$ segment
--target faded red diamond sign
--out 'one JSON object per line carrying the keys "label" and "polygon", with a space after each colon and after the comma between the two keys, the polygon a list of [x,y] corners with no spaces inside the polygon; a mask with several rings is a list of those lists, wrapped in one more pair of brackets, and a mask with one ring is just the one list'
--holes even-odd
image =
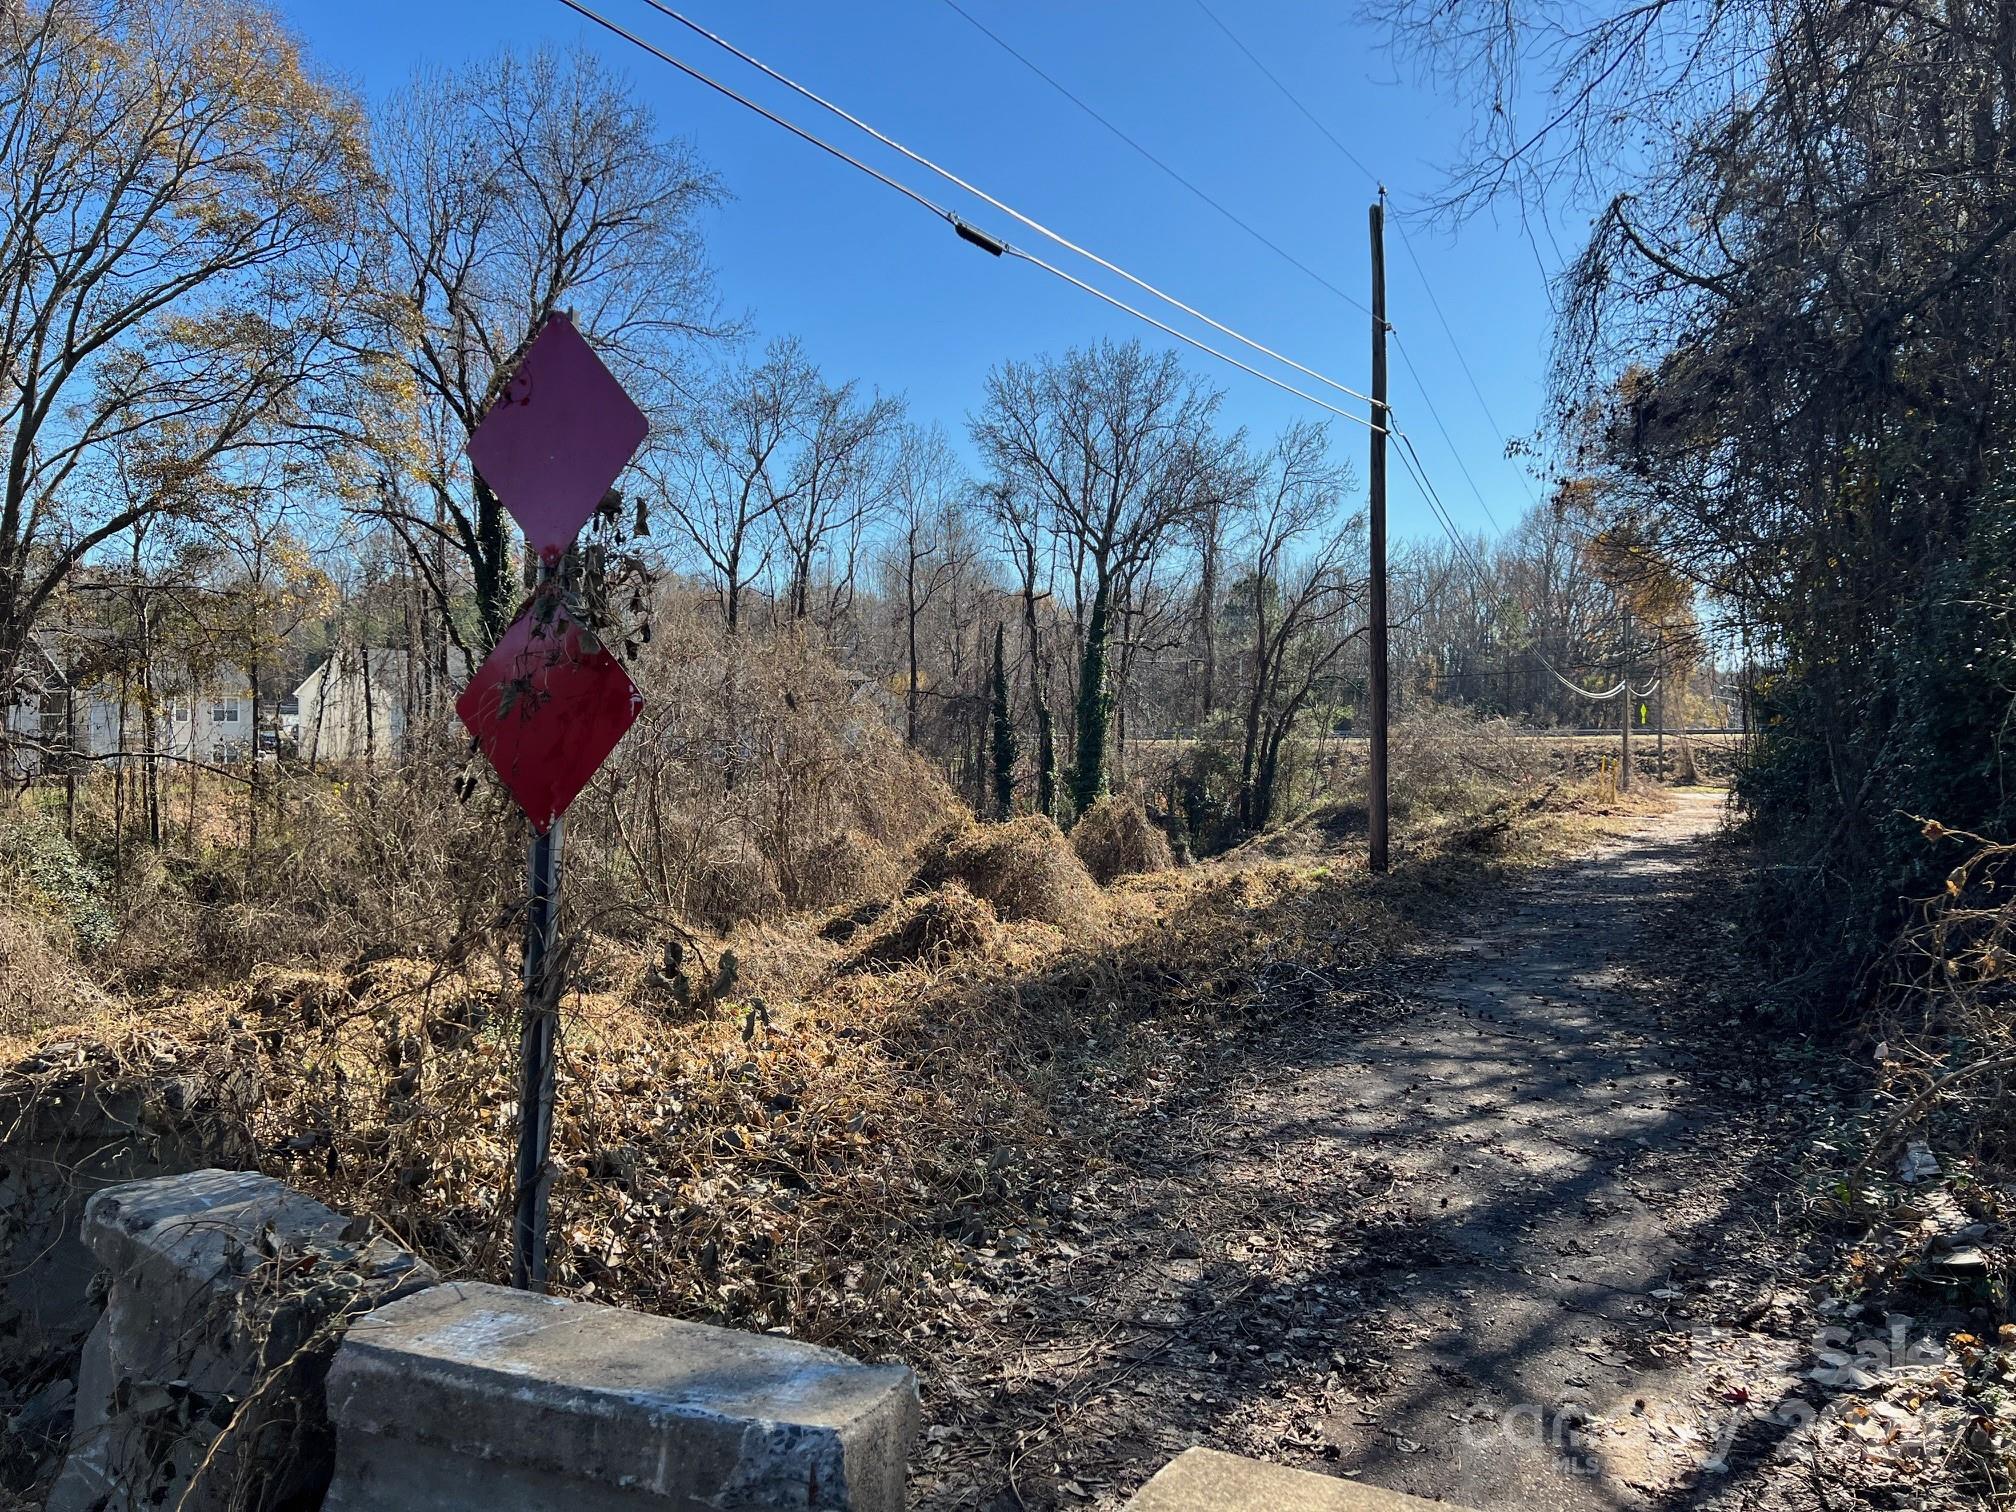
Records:
{"label": "faded red diamond sign", "polygon": [[649,422],[564,315],[550,315],[520,360],[504,390],[471,435],[466,450],[484,480],[516,520],[539,555],[549,563],[558,561],[647,435]]}
{"label": "faded red diamond sign", "polygon": [[537,832],[543,835],[583,788],[634,721],[643,702],[630,678],[610,652],[584,636],[583,628],[567,615],[556,592],[537,593],[524,607],[456,701],[457,713]]}

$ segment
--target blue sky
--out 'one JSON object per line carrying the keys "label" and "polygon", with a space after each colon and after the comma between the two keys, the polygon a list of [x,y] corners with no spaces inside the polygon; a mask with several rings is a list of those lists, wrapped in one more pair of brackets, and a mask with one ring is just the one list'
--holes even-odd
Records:
{"label": "blue sky", "polygon": [[[542,42],[588,45],[632,79],[667,133],[688,137],[735,197],[712,216],[708,234],[724,307],[748,314],[759,337],[795,332],[825,370],[904,395],[918,418],[941,421],[959,442],[989,365],[1111,336],[1168,339],[1023,262],[987,257],[916,206],[547,0],[276,0],[314,58],[374,98],[404,82],[415,68]],[[1030,215],[1255,338],[1361,391],[1369,385],[1368,319],[1157,170],[938,0],[695,0],[679,8],[748,51]],[[1455,445],[1446,439],[1397,351],[1390,393],[1400,425],[1414,435],[1445,505],[1466,535],[1513,523],[1536,491],[1483,411],[1512,433],[1531,432],[1540,420],[1556,243],[1543,228],[1530,237],[1514,213],[1448,231],[1405,218],[1461,146],[1467,114],[1393,61],[1347,6],[1307,0],[1212,0],[1212,10],[1389,186],[1399,222],[1483,393],[1474,394],[1399,234],[1388,231],[1389,314]],[[1199,187],[1339,288],[1363,298],[1369,274],[1366,209],[1374,188],[1232,45],[1193,0],[959,0],[972,14]],[[595,9],[1024,246],[1037,238],[897,158],[634,0],[587,0]],[[1263,437],[1310,409],[1300,401],[1187,349],[1185,359],[1223,384],[1228,418]],[[1391,501],[1396,536],[1423,537],[1439,528],[1396,462]],[[1364,428],[1336,421],[1336,443],[1363,470]],[[1568,249],[1585,216],[1558,212],[1559,246]],[[1139,302],[1144,297],[1082,265],[1074,268]]]}

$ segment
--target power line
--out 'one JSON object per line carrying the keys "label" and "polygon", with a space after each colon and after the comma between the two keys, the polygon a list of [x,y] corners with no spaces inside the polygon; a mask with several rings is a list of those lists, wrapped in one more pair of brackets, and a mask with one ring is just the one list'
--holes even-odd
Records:
{"label": "power line", "polygon": [[[1297,111],[1315,128],[1341,155],[1384,192],[1382,181],[1241,38],[1204,0],[1192,1]],[[1502,439],[1508,435],[1492,414],[1468,360],[1443,311],[1426,272],[1405,233],[1404,226],[1395,223],[1395,229],[1471,389],[1489,425]],[[1423,399],[1495,531],[1503,531],[1468,470],[1426,387],[1394,330],[1395,343],[1422,393]],[[1534,503],[1539,502],[1523,470],[1516,470]]]}
{"label": "power line", "polygon": [[1006,246],[1007,254],[1032,263],[1086,292],[1185,342],[1233,366],[1333,414],[1356,422],[1374,431],[1382,429],[1369,419],[1343,409],[1273,377],[1197,339],[1024,250]]}
{"label": "power line", "polygon": [[1448,445],[1460,471],[1494,531],[1502,533],[1502,529],[1441,416],[1433,403],[1428,387],[1411,360],[1411,356],[1394,331],[1395,346],[1422,396],[1432,419]]}
{"label": "power line", "polygon": [[[1260,233],[1132,137],[972,15],[956,0],[943,0],[946,5],[989,39],[1097,122],[1170,177],[1333,293],[1369,315],[1369,307],[1348,295]],[[1203,0],[1194,0],[1198,7],[1313,126],[1355,166],[1376,184],[1379,178],[1265,65]],[[1435,404],[1427,386],[1412,363],[1410,354],[1401,346],[1401,355],[1415,381],[1430,414],[1442,434],[1494,531],[1502,533],[1502,529],[1470,472]],[[1466,557],[1470,555],[1423,471],[1410,466],[1423,496],[1444,530]],[[1426,287],[1426,276],[1410,245],[1407,249]],[[1458,345],[1457,355],[1467,374],[1469,369]],[[658,0],[645,0],[655,8],[664,9]],[[1367,398],[1353,390],[1346,389],[1354,398]],[[1491,420],[1487,409],[1487,417],[1494,430],[1498,429],[1495,420]],[[1472,557],[1471,566],[1482,574]],[[1477,388],[1473,375],[1471,382],[1473,390]],[[1390,427],[1391,417],[1389,405],[1388,423]],[[1449,327],[1444,319],[1445,333]]]}
{"label": "power line", "polygon": [[[1452,544],[1482,582],[1486,576],[1485,571],[1453,524],[1452,519],[1427,475],[1426,468],[1410,437],[1396,427],[1390,432],[1401,444],[1401,449],[1397,452],[1425,501]],[[1389,427],[1391,423],[1391,410],[1389,405]]]}
{"label": "power line", "polygon": [[952,212],[924,195],[770,110],[727,85],[659,48],[576,0],[558,0],[566,7],[709,88],[752,111],[804,141],[868,175],[957,227],[963,223]]}
{"label": "power line", "polygon": [[1370,308],[1250,224],[1094,108],[966,10],[957,0],[942,0],[953,11],[1097,123],[1186,190],[1279,257],[1345,303],[1369,315]]}
{"label": "power line", "polygon": [[1315,128],[1348,160],[1377,185],[1380,178],[1307,107],[1203,0],[1193,0],[1197,7]]}
{"label": "power line", "polygon": [[1102,290],[1035,255],[1019,249],[968,222],[944,206],[761,105],[576,0],[559,0],[560,4],[611,33],[899,193],[948,223],[959,236],[996,256],[1014,256],[1225,363],[1339,417],[1373,428],[1372,420],[1332,404],[1244,362]]}
{"label": "power line", "polygon": [[[1495,418],[1458,340],[1442,308],[1423,265],[1414,251],[1402,225],[1395,224],[1402,245],[1416,271],[1432,309],[1451,346],[1468,385],[1491,429],[1500,436],[1509,439],[1509,433]],[[1514,468],[1533,503],[1540,502],[1524,470]]]}
{"label": "power line", "polygon": [[[1418,490],[1455,548],[1481,577],[1483,572],[1460,533],[1455,528],[1452,520],[1427,474],[1425,464],[1407,433],[1396,426],[1392,428],[1393,437],[1401,443],[1400,458],[1414,480]],[[1389,426],[1391,421],[1389,405]]]}
{"label": "power line", "polygon": [[[1425,463],[1420,457],[1410,437],[1396,429],[1392,433],[1402,444],[1397,453],[1427,500],[1438,521],[1459,553],[1477,575],[1481,586],[1485,576],[1483,569],[1453,526],[1426,473]],[[1620,696],[1648,697],[1660,687],[1658,679],[1646,690],[1631,690],[1625,680],[1605,692],[1593,693],[1570,681],[1534,646],[1528,650],[1565,688],[1593,702],[1607,702]]]}
{"label": "power line", "polygon": [[1122,278],[1147,293],[1258,352],[1355,399],[1370,403],[1369,396],[1249,337],[1027,215],[769,65],[660,0],[645,0],[645,4],[886,146],[1007,215],[1047,239]]}

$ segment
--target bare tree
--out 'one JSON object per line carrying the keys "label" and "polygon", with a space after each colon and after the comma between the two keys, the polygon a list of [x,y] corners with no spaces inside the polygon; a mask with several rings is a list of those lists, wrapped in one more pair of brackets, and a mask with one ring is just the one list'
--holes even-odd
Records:
{"label": "bare tree", "polygon": [[388,104],[375,129],[384,185],[374,225],[384,296],[373,304],[378,358],[360,391],[360,411],[379,477],[368,506],[396,524],[428,573],[451,624],[455,589],[424,546],[439,541],[468,573],[485,642],[499,634],[516,600],[513,544],[501,502],[463,456],[463,446],[493,399],[497,383],[551,312],[564,311],[661,426],[679,404],[683,360],[693,338],[719,334],[698,218],[723,196],[718,183],[683,142],[660,140],[652,113],[593,54],[540,51],[524,57],[507,53],[459,72],[422,74]]}
{"label": "bare tree", "polygon": [[1006,362],[989,373],[985,404],[971,423],[973,437],[1005,488],[1041,498],[1050,525],[1066,551],[1082,609],[1072,795],[1080,813],[1106,790],[1112,694],[1108,674],[1113,622],[1136,576],[1184,525],[1236,460],[1239,438],[1217,435],[1212,426],[1222,396],[1182,368],[1173,353],[1148,354],[1138,342],[1105,344],[1030,363]]}
{"label": "bare tree", "polygon": [[1238,547],[1246,571],[1234,591],[1236,618],[1244,620],[1249,658],[1242,710],[1243,733],[1238,810],[1240,826],[1255,830],[1272,818],[1283,749],[1318,683],[1361,631],[1340,628],[1359,603],[1363,584],[1348,573],[1345,563],[1356,558],[1357,517],[1345,518],[1344,496],[1352,481],[1349,467],[1330,458],[1328,430],[1322,423],[1297,422],[1284,431],[1254,470],[1256,481],[1251,501],[1240,512]]}
{"label": "bare tree", "polygon": [[859,398],[855,382],[827,385],[812,368],[805,413],[797,420],[797,446],[786,486],[773,502],[777,533],[786,569],[784,601],[790,618],[803,621],[810,614],[810,592],[815,568],[824,563],[834,584],[828,624],[850,598],[863,534],[887,503],[894,473],[894,440],[903,409],[896,400],[881,395]]}
{"label": "bare tree", "polygon": [[1398,51],[1473,104],[1471,133],[1437,204],[1455,216],[1474,213],[1503,198],[1536,213],[1549,193],[1600,194],[1623,163],[1643,160],[1646,144],[1681,140],[1705,108],[1742,98],[1768,67],[1768,52],[1760,45],[1771,24],[1841,7],[1841,0],[1720,0],[1707,6],[1676,0],[1363,0],[1361,10],[1386,29]]}
{"label": "bare tree", "polygon": [[905,436],[894,474],[893,536],[887,547],[888,565],[900,605],[904,666],[905,739],[914,747],[918,741],[923,684],[920,632],[926,615],[964,564],[961,550],[963,539],[955,512],[969,488],[944,433],[935,427],[925,430],[912,428]]}
{"label": "bare tree", "polygon": [[817,375],[794,342],[774,343],[760,365],[737,364],[719,373],[703,392],[688,425],[645,468],[656,497],[713,587],[727,629],[732,635],[740,628],[745,595],[765,576],[775,545],[777,512],[791,502],[795,442],[817,397]]}
{"label": "bare tree", "polygon": [[[282,26],[256,6],[211,7],[186,0],[15,0],[0,12],[0,440],[0,687],[10,685],[28,634],[42,607],[92,551],[152,516],[198,513],[201,476],[243,451],[291,445],[306,391],[327,377],[342,296],[328,259],[351,228],[355,187],[370,177],[357,110],[347,95],[309,73]],[[125,446],[125,478],[111,478],[113,450]]]}
{"label": "bare tree", "polygon": [[1017,594],[1022,607],[1023,659],[1027,668],[1027,688],[1037,732],[1036,767],[1038,813],[1056,814],[1056,762],[1054,716],[1049,700],[1048,662],[1038,607],[1052,597],[1048,569],[1050,552],[1046,550],[1046,529],[1040,493],[1020,490],[1002,482],[983,491],[1014,569]]}

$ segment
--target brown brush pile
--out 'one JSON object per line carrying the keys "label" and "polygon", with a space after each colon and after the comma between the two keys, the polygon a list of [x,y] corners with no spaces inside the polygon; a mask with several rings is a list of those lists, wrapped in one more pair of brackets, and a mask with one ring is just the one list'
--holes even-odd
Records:
{"label": "brown brush pile", "polygon": [[[767,1008],[737,997],[682,1022],[632,1009],[619,995],[572,992],[566,999],[556,1128],[553,1259],[556,1290],[622,1305],[835,1342],[869,1355],[914,1348],[919,1308],[970,1251],[1059,1223],[1048,1198],[1071,1189],[1093,1152],[1058,1126],[1060,1108],[1100,1121],[1142,1106],[1146,1083],[1259,1015],[1294,1010],[1269,975],[1270,946],[1307,934],[1310,971],[1344,971],[1389,949],[1411,928],[1381,903],[1360,929],[1338,931],[1339,907],[1363,913],[1326,882],[1287,867],[1226,886],[1138,896],[1117,953],[1063,948],[1048,931],[1000,929],[999,952],[975,969],[838,973],[811,1000]],[[515,996],[473,960],[456,969],[387,960],[358,970],[268,972],[238,994],[177,1005],[175,1025],[109,1024],[65,1053],[109,1060],[104,1082],[175,1080],[216,1125],[201,1132],[207,1147],[254,1152],[260,1166],[342,1210],[368,1213],[450,1275],[495,1278],[507,1267],[517,1051]],[[920,912],[943,920],[957,884],[919,901],[884,937]],[[0,1074],[0,1093],[31,1095],[39,1067]],[[225,1081],[257,1092],[249,1107],[206,1090]],[[972,898],[962,917],[984,919],[986,905]]]}
{"label": "brown brush pile", "polygon": [[1411,708],[1394,720],[1391,733],[1391,803],[1395,817],[1463,812],[1512,793],[1530,789],[1540,776],[1539,760],[1532,746],[1506,718],[1477,718],[1459,706],[1432,704]]}
{"label": "brown brush pile", "polygon": [[885,899],[894,895],[904,883],[907,868],[898,862],[900,851],[855,831],[835,831],[815,841],[791,863],[792,890],[803,908],[822,909],[867,899]]}
{"label": "brown brush pile", "polygon": [[998,824],[970,824],[940,832],[924,849],[915,882],[928,889],[956,880],[977,897],[986,900],[1003,920],[1043,922],[1066,930],[1096,924],[1103,914],[1098,887],[1056,824],[1046,816],[1033,815]]}
{"label": "brown brush pile", "polygon": [[639,721],[597,781],[610,795],[578,805],[567,843],[594,845],[608,860],[608,893],[646,898],[650,907],[721,934],[739,925],[894,892],[918,843],[965,811],[937,772],[905,744],[853,679],[808,638],[790,629],[731,637],[696,603],[667,603],[654,617],[654,635],[636,678],[653,693]]}
{"label": "brown brush pile", "polygon": [[66,931],[35,913],[0,901],[0,1035],[25,1034],[49,1025],[73,1021],[92,1012],[107,1001],[79,962]]}
{"label": "brown brush pile", "polygon": [[851,970],[891,968],[913,965],[942,965],[957,958],[983,956],[994,946],[1001,928],[994,909],[957,882],[948,882],[917,898],[900,902],[855,952],[846,965]]}
{"label": "brown brush pile", "polygon": [[[579,983],[566,997],[554,1148],[553,1258],[555,1290],[648,1311],[756,1328],[927,1362],[950,1284],[985,1246],[1016,1246],[1069,1222],[1071,1196],[1123,1129],[1201,1061],[1271,1020],[1356,1002],[1358,976],[1496,872],[1476,859],[1428,854],[1405,861],[1375,888],[1354,868],[1288,863],[1170,872],[1116,894],[1097,950],[1035,925],[1003,925],[987,952],[893,972],[825,970],[802,994],[758,1001],[739,986],[677,1018]],[[335,970],[268,970],[228,991],[138,1008],[0,1076],[0,1095],[26,1096],[79,1057],[103,1065],[103,1083],[178,1084],[182,1104],[204,1112],[203,1148],[235,1151],[341,1210],[368,1214],[451,1276],[496,1278],[506,1269],[517,1067],[515,955],[470,947],[451,960],[362,958]],[[955,836],[942,850],[947,865],[1005,849],[1068,860],[1059,894],[1096,907],[1097,891],[1052,826],[1024,821]],[[749,981],[771,976],[756,948],[775,930],[738,931]],[[885,924],[876,939],[891,938],[934,903],[926,897]],[[807,951],[819,937],[808,920],[787,948]],[[825,961],[842,965],[848,948],[827,941]],[[954,891],[934,895],[941,920]]]}
{"label": "brown brush pile", "polygon": [[687,866],[680,895],[680,914],[692,924],[723,934],[744,921],[765,921],[782,916],[787,906],[772,867],[760,856],[730,844],[693,857]]}
{"label": "brown brush pile", "polygon": [[1070,835],[1072,849],[1098,884],[1107,885],[1122,876],[1165,871],[1174,867],[1174,857],[1168,840],[1134,797],[1123,795],[1101,798],[1079,818]]}

